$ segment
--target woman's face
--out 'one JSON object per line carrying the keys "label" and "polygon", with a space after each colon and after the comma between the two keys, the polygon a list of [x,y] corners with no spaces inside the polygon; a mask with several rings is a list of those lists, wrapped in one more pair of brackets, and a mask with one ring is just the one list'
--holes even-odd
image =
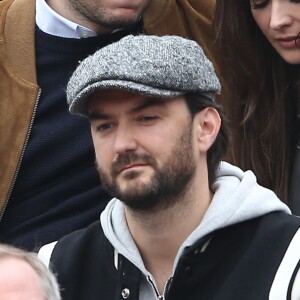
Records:
{"label": "woman's face", "polygon": [[300,0],[250,0],[251,11],[254,19],[267,39],[283,59],[290,64],[300,64]]}

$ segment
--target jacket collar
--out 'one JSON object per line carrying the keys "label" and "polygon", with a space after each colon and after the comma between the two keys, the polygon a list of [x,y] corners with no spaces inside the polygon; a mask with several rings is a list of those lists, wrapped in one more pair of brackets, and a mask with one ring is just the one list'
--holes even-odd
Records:
{"label": "jacket collar", "polygon": [[35,0],[16,0],[8,2],[7,6],[7,16],[5,22],[4,36],[6,52],[9,62],[20,76],[30,82],[35,83],[37,82],[36,75],[35,52]]}

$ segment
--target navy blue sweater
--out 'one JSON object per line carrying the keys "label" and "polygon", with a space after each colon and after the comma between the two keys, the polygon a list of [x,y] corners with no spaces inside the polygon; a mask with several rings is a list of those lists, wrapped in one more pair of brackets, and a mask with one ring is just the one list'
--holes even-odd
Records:
{"label": "navy blue sweater", "polygon": [[36,28],[36,53],[37,77],[41,92],[33,124],[19,172],[8,206],[0,225],[1,241],[30,250],[36,250],[42,245],[58,239],[63,236],[77,229],[85,227],[99,218],[99,214],[111,197],[102,190],[97,172],[94,163],[95,159],[88,120],[77,116],[73,116],[69,114],[65,96],[66,85],[72,73],[80,61],[100,48],[120,39],[124,35],[141,31],[141,23],[137,27],[107,35],[83,39],[69,39],[52,36],[44,33]]}

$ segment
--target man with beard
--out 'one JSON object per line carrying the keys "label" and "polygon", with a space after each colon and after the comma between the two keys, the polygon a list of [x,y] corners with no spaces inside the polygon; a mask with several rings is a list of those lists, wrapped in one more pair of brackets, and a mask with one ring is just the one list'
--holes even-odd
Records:
{"label": "man with beard", "polygon": [[208,56],[214,61],[218,56],[213,44],[212,21],[215,2],[208,0],[192,1],[176,0],[1,0],[0,5],[0,159],[0,241],[31,250],[35,250],[44,244],[58,239],[64,235],[94,222],[111,197],[100,186],[98,175],[94,167],[93,146],[89,131],[89,123],[85,120],[68,114],[65,96],[65,90],[68,79],[80,61],[97,50],[129,34],[135,34],[143,31],[148,34],[174,34],[188,36],[202,43]]}
{"label": "man with beard", "polygon": [[273,192],[258,185],[252,171],[245,172],[220,160],[227,148],[228,136],[220,108],[215,102],[215,97],[220,91],[220,85],[212,65],[196,42],[175,36],[158,37],[141,35],[127,37],[102,49],[83,61],[73,74],[68,85],[67,94],[70,113],[89,117],[99,173],[104,188],[115,197],[108,204],[98,221],[86,229],[74,232],[58,241],[42,247],[38,255],[47,265],[51,264],[57,273],[64,300],[95,299],[190,299],[300,299],[300,250],[300,219],[290,215],[289,209],[277,198]]}

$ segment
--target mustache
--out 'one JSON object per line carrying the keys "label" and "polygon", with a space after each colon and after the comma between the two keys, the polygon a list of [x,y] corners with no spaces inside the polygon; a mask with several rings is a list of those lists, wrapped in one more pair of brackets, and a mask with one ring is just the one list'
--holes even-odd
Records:
{"label": "mustache", "polygon": [[137,163],[142,164],[146,164],[151,165],[155,167],[156,166],[156,162],[154,158],[147,154],[146,154],[126,153],[128,154],[122,154],[117,156],[116,160],[112,163],[111,167],[111,171],[113,175],[116,175],[121,172],[122,169],[126,166],[130,164],[135,164]]}

